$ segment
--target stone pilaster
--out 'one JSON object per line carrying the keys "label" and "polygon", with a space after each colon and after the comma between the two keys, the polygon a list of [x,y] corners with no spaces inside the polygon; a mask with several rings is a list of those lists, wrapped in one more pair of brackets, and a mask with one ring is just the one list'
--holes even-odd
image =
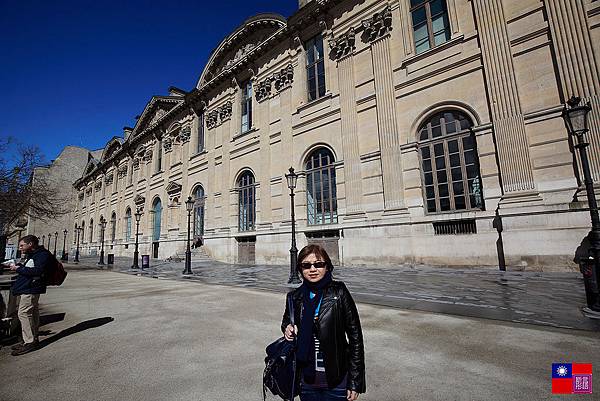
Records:
{"label": "stone pilaster", "polygon": [[498,0],[473,0],[482,51],[484,68],[487,78],[494,129],[497,145],[503,188],[505,194],[525,192],[533,192],[535,188],[532,166],[522,110],[520,102],[502,2]]}
{"label": "stone pilaster", "polygon": [[[590,132],[587,138],[590,143],[588,154],[593,182],[600,183],[600,83],[598,65],[594,56],[584,1],[545,0],[556,57],[556,61],[560,79],[563,99],[568,99],[573,95],[581,97],[583,103],[590,103],[592,108],[589,117]],[[576,152],[579,166],[581,166],[578,152]],[[579,176],[584,177],[581,169]]]}
{"label": "stone pilaster", "polygon": [[358,127],[356,101],[353,52],[355,48],[355,34],[354,29],[350,29],[348,33],[338,38],[330,40],[331,55],[337,62],[338,78],[340,86],[341,131],[344,160],[344,170],[346,193],[346,214],[352,214],[361,213],[362,187],[361,166],[358,135]]}
{"label": "stone pilaster", "polygon": [[363,37],[371,43],[371,50],[374,74],[380,147],[382,168],[384,195],[384,206],[386,210],[405,209],[403,173],[396,108],[390,48],[390,32],[392,28],[392,16],[390,8],[386,8],[382,11],[374,14],[372,18],[362,22],[364,33]]}

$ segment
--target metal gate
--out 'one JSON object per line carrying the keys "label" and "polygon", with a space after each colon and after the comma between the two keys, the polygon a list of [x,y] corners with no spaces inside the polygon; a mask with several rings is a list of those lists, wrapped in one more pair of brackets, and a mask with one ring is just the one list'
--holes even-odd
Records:
{"label": "metal gate", "polygon": [[308,244],[314,244],[319,245],[325,249],[331,260],[333,265],[338,266],[340,262],[339,253],[339,230],[327,230],[329,231],[309,232],[305,232]]}
{"label": "metal gate", "polygon": [[238,243],[238,261],[236,261],[240,264],[255,264],[255,251],[256,237],[242,237],[237,239]]}

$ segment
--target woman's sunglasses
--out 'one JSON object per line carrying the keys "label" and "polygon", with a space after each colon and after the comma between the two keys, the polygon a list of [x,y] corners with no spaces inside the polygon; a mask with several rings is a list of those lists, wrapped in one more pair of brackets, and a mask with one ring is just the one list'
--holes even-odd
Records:
{"label": "woman's sunglasses", "polygon": [[318,269],[321,269],[326,267],[326,262],[322,261],[316,261],[311,263],[309,262],[302,262],[300,265],[302,270],[307,270],[311,268],[311,266],[313,266]]}

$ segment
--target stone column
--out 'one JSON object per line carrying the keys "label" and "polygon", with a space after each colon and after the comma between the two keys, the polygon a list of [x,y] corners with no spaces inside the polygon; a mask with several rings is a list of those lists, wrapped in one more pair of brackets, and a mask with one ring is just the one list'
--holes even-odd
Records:
{"label": "stone column", "polygon": [[338,38],[330,40],[331,54],[333,59],[337,61],[338,78],[339,82],[341,118],[341,132],[344,163],[344,169],[346,201],[346,215],[362,213],[361,201],[362,197],[362,187],[361,166],[358,135],[358,128],[355,85],[353,52],[355,48],[355,34],[354,29],[350,29],[346,34]]}
{"label": "stone column", "polygon": [[486,75],[489,92],[491,109],[501,174],[504,194],[535,192],[535,185],[533,177],[532,166],[522,110],[521,108],[510,46],[502,3],[500,0],[473,0],[482,51],[484,68]]}
{"label": "stone column", "polygon": [[391,11],[388,7],[362,23],[364,31],[363,37],[371,44],[371,51],[373,64],[377,109],[378,125],[382,167],[384,198],[384,206],[386,211],[390,210],[405,209],[404,198],[403,170],[402,165],[399,133],[397,119],[394,84],[390,50],[390,32],[392,28],[392,16]]}
{"label": "stone column", "polygon": [[[600,182],[600,123],[599,74],[598,65],[594,56],[586,10],[583,1],[545,0],[546,8],[548,12],[551,33],[561,85],[563,99],[567,100],[572,96],[578,96],[582,98],[583,103],[591,103],[592,110],[589,115],[589,125],[590,131],[586,139],[591,143],[588,149],[588,156],[593,180],[596,184]],[[579,176],[583,177],[579,153],[576,152],[580,172]]]}
{"label": "stone column", "polygon": [[260,152],[262,156],[260,159],[259,177],[255,177],[263,184],[261,187],[261,196],[260,219],[256,219],[261,223],[256,226],[265,229],[270,229],[272,225],[271,188],[270,182],[271,176],[271,161],[270,138],[270,119],[271,97],[271,78],[269,77],[262,83],[264,86],[264,100],[259,103],[258,98],[259,97],[256,91],[254,93],[254,101],[257,106],[256,114],[260,114],[260,118],[257,122],[260,131]]}

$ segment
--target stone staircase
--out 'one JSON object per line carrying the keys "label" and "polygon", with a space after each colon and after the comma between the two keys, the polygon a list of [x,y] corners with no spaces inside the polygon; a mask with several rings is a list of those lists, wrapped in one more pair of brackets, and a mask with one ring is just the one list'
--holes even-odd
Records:
{"label": "stone staircase", "polygon": [[[192,262],[213,261],[207,253],[203,246],[191,249],[191,256]],[[165,260],[172,261],[185,261],[185,249],[178,251],[173,255]]]}

